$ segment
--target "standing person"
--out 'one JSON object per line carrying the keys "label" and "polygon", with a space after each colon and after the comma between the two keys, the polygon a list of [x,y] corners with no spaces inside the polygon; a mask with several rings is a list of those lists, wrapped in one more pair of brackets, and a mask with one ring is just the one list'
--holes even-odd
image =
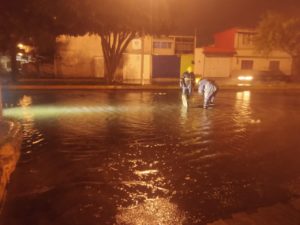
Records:
{"label": "standing person", "polygon": [[180,86],[182,89],[182,97],[183,105],[187,107],[188,105],[188,100],[192,92],[194,86],[195,78],[193,71],[192,73],[192,68],[189,66],[186,71],[182,74],[182,76],[180,80]]}
{"label": "standing person", "polygon": [[213,105],[214,99],[218,90],[218,88],[214,81],[211,81],[207,79],[201,79],[199,83],[199,85],[198,92],[203,95],[204,99],[203,108],[206,109],[207,109],[209,105]]}

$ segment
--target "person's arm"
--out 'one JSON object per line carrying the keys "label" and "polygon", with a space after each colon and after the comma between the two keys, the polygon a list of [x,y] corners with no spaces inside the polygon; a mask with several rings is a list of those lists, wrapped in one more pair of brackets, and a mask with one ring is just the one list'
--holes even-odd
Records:
{"label": "person's arm", "polygon": [[187,86],[185,82],[185,79],[186,75],[184,72],[181,79],[181,87],[186,87]]}

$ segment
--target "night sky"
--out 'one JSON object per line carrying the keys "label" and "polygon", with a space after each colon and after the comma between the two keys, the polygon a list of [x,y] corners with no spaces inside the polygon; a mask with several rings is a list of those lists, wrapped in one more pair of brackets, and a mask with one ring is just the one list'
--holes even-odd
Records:
{"label": "night sky", "polygon": [[238,27],[255,26],[264,13],[269,10],[281,11],[300,15],[300,0],[181,0],[178,5],[182,16],[186,17],[186,23],[193,24],[198,24],[195,26],[199,27],[199,32],[205,34],[223,30],[230,27]]}

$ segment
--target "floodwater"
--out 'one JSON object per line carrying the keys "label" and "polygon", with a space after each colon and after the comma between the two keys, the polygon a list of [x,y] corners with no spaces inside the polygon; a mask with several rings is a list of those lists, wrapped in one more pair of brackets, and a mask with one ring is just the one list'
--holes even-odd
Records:
{"label": "floodwater", "polygon": [[204,224],[232,213],[272,204],[290,199],[291,195],[283,185],[300,176],[300,141],[299,137],[300,113],[300,93],[286,92],[221,91],[216,98],[216,106],[207,110],[202,109],[200,96],[193,96],[189,109],[182,106],[180,91],[159,92],[93,91],[43,91],[19,92],[4,92],[4,117],[21,121],[24,128],[24,136],[21,157],[7,187],[7,194],[0,218],[0,225],[157,225]]}

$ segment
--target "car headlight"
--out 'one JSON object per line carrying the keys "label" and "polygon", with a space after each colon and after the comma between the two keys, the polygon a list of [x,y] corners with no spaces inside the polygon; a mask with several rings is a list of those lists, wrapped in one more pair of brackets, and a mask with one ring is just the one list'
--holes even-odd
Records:
{"label": "car headlight", "polygon": [[243,81],[252,81],[253,80],[253,76],[249,75],[240,75],[242,76],[238,76],[238,80]]}

